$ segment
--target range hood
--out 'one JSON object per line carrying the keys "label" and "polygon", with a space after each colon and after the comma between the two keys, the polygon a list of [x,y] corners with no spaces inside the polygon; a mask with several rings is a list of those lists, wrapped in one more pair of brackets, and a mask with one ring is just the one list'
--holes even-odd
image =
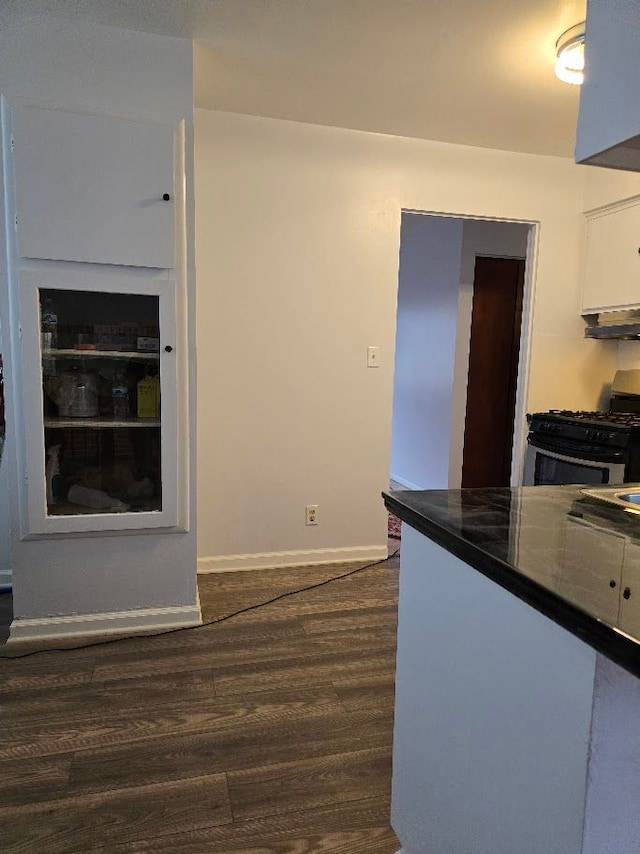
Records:
{"label": "range hood", "polygon": [[588,315],[584,317],[587,324],[585,331],[585,338],[632,340],[640,340],[640,311],[635,310],[631,311],[620,311],[601,313],[597,315]]}

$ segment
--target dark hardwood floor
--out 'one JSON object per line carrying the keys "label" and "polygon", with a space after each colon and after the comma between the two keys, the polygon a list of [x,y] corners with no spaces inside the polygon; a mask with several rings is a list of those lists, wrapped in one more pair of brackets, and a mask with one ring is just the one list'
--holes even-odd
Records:
{"label": "dark hardwood floor", "polygon": [[[392,854],[400,847],[389,825],[389,814],[398,563],[397,557],[373,568],[205,628],[157,637],[136,637],[113,644],[0,661],[0,851],[38,854],[142,851],[157,854]],[[209,620],[294,589],[347,572],[354,564],[200,576],[199,585],[204,620]],[[10,597],[0,596],[0,620],[9,618]],[[0,645],[0,655],[25,649]]]}

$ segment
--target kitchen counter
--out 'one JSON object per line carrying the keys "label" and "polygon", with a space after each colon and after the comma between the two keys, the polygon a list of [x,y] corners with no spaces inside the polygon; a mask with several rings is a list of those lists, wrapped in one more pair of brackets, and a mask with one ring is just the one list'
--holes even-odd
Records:
{"label": "kitchen counter", "polygon": [[582,495],[579,486],[537,486],[513,489],[503,488],[384,493],[386,507],[404,522],[425,535],[635,675],[640,677],[640,513],[613,508]]}
{"label": "kitchen counter", "polygon": [[578,486],[387,493],[384,497],[387,508],[402,520],[392,795],[392,824],[406,854],[636,854],[640,849],[640,729],[640,515],[604,505],[582,496]]}

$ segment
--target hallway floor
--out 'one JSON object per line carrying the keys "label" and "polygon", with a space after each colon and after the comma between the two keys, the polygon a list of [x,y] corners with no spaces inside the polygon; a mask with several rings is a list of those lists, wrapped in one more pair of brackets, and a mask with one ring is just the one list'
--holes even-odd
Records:
{"label": "hallway floor", "polygon": [[[87,649],[50,652],[22,659],[0,661],[0,835],[3,852],[35,852],[39,854],[147,851],[156,854],[308,854],[393,854],[400,847],[389,825],[389,814],[398,563],[395,559],[310,591],[293,595],[214,626],[157,637],[139,637]],[[199,586],[204,620],[209,620],[354,569],[349,564],[199,576]],[[23,651],[0,645],[0,654]]]}

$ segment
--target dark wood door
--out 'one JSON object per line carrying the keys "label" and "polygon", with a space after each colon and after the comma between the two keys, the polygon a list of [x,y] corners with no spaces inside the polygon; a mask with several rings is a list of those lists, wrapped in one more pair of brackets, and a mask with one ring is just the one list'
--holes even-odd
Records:
{"label": "dark wood door", "polygon": [[524,261],[516,259],[477,257],[475,267],[463,459],[462,487],[509,486],[522,310],[522,300],[525,266]]}

